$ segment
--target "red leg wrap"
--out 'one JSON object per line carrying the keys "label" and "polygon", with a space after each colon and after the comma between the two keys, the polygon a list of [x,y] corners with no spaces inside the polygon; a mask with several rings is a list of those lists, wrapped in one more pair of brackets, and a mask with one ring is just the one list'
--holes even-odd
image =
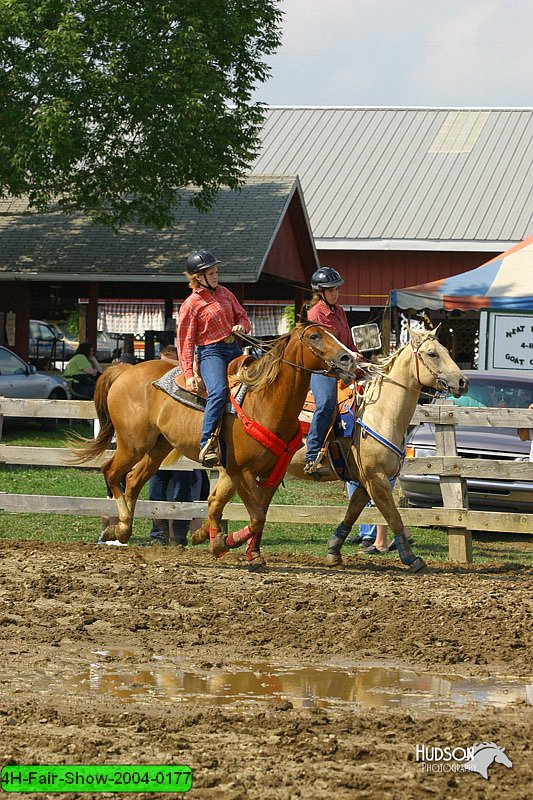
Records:
{"label": "red leg wrap", "polygon": [[217,535],[220,531],[218,528],[211,528],[210,526],[209,531],[209,535],[210,543],[213,542]]}
{"label": "red leg wrap", "polygon": [[231,548],[239,547],[241,545],[246,541],[252,537],[252,533],[250,530],[249,526],[247,526],[239,531],[230,533],[226,538],[226,545]]}
{"label": "red leg wrap", "polygon": [[262,532],[253,535],[248,541],[246,547],[246,557],[248,561],[253,560],[256,556],[260,555],[260,545],[262,536]]}

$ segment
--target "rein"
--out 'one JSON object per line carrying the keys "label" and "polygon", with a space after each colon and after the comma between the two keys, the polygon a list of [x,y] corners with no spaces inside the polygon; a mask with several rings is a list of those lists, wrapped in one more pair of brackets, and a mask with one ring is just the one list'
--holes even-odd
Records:
{"label": "rein", "polygon": [[[449,393],[449,389],[448,385],[424,360],[421,353],[419,352],[420,348],[430,337],[426,336],[416,348],[410,341],[409,343],[415,356],[416,374],[416,378],[421,388],[424,385],[420,379],[419,368],[419,361],[437,381],[441,385],[442,389],[435,389],[434,393],[420,389],[418,393],[426,397],[433,398],[438,396],[443,393]],[[382,379],[401,388],[408,389],[406,385],[392,379],[386,374],[378,372]]]}
{"label": "rein", "polygon": [[[395,453],[398,457],[400,461],[400,465],[397,475],[401,469],[406,453],[405,448],[401,449],[384,437],[365,424],[361,418],[357,417],[355,421],[361,427],[361,435],[363,439],[368,435]],[[420,386],[423,385],[420,379],[419,368],[419,361],[424,366],[443,388],[444,391],[449,391],[448,385],[424,360],[420,352],[420,347],[431,337],[425,336],[416,348],[411,341],[410,344],[415,358],[416,370],[416,378]],[[381,374],[382,379],[408,390],[408,387],[398,382],[393,380],[385,374]],[[428,392],[423,392],[420,388],[419,393],[433,398],[435,395]]]}
{"label": "rein", "polygon": [[[321,327],[316,323],[307,326],[298,333],[298,338],[303,345],[315,356],[325,362],[328,368],[320,370],[308,368],[302,365],[297,364],[281,357],[280,362],[296,369],[302,371],[312,374],[323,375],[330,375],[334,367],[333,363],[329,361],[316,351],[303,337],[305,333],[309,328],[316,327]],[[272,349],[273,345],[267,343],[266,345],[259,340],[247,334],[238,334],[241,339],[249,344],[266,353]],[[362,369],[364,365],[361,362],[358,366]]]}

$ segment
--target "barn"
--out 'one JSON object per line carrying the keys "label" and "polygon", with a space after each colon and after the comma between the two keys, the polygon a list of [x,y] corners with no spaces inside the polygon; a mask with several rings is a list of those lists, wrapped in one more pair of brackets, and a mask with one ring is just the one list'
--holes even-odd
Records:
{"label": "barn", "polygon": [[299,175],[320,262],[337,268],[346,279],[339,301],[363,322],[370,316],[380,321],[392,290],[425,283],[471,270],[526,238],[533,230],[533,108],[316,107],[268,107],[262,133],[262,148],[253,168],[253,175],[284,173]]}
{"label": "barn", "polygon": [[77,308],[79,299],[86,300],[86,326],[79,334],[94,342],[100,321],[111,318],[109,333],[137,333],[136,327],[140,318],[152,329],[169,329],[179,304],[189,292],[183,271],[188,253],[199,248],[212,249],[221,261],[221,281],[229,285],[248,310],[256,335],[273,335],[283,331],[285,308],[291,306],[300,309],[309,280],[318,263],[300,182],[295,176],[250,176],[239,192],[222,189],[209,215],[200,213],[190,203],[194,190],[181,190],[177,199],[172,227],[160,231],[133,225],[117,233],[93,223],[82,214],[30,213],[24,200],[7,199],[0,202],[0,294],[1,336],[23,358],[27,357],[29,319],[36,318],[59,319],[67,308]]}

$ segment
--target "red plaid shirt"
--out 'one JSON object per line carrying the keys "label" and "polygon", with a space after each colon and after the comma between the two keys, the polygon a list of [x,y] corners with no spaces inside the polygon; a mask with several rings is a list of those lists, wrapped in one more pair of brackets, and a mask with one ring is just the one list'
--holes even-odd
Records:
{"label": "red plaid shirt", "polygon": [[315,305],[310,308],[307,315],[308,319],[332,330],[334,334],[339,340],[343,344],[356,353],[360,352],[354,343],[346,315],[342,306],[337,304],[331,309],[323,300],[319,300]]}
{"label": "red plaid shirt", "polygon": [[201,287],[194,288],[189,297],[181,304],[177,328],[177,337],[179,357],[179,363],[187,379],[193,376],[194,351],[195,345],[207,345],[223,340],[231,334],[234,325],[242,325],[246,333],[250,332],[251,326],[245,311],[232,292],[222,286],[218,285],[213,292]]}

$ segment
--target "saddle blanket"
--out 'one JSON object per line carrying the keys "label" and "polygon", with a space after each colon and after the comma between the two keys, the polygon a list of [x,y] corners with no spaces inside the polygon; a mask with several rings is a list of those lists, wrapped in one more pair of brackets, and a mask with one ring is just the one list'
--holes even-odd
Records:
{"label": "saddle blanket", "polygon": [[[197,410],[204,412],[206,405],[206,399],[177,385],[175,381],[175,377],[183,372],[179,366],[171,369],[167,372],[159,379],[151,383],[154,387],[164,392],[172,398],[182,404]],[[236,413],[230,402],[228,402],[224,412],[234,414]],[[239,391],[236,395],[239,396]]]}

